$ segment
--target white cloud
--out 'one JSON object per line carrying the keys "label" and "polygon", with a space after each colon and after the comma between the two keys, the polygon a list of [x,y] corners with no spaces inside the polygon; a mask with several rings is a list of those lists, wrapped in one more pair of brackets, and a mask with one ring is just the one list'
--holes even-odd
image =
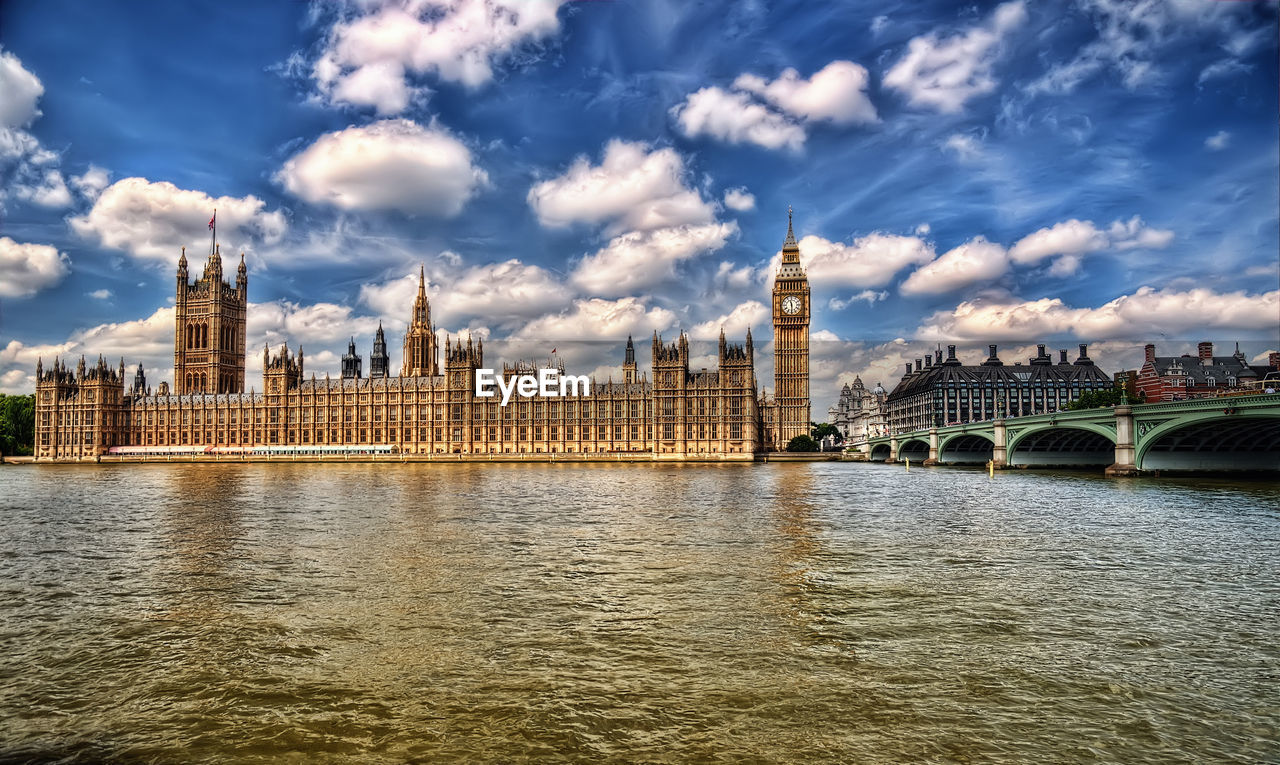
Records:
{"label": "white cloud", "polygon": [[805,130],[782,115],[755,101],[746,93],[726,91],[718,87],[710,86],[691,93],[685,101],[670,110],[684,136],[694,138],[704,135],[732,144],[751,143],[769,149],[787,148],[798,151],[804,144],[806,137]]}
{"label": "white cloud", "polygon": [[954,310],[935,313],[916,330],[916,336],[924,339],[970,341],[1018,339],[1022,340],[1055,335],[1073,335],[1082,339],[1146,338],[1187,332],[1204,333],[1220,330],[1253,331],[1274,331],[1280,311],[1280,290],[1251,295],[1244,292],[1218,293],[1204,287],[1180,291],[1172,289],[1158,290],[1144,286],[1131,295],[1124,295],[1096,308],[1071,308],[1055,297],[1023,302],[1013,298],[988,298],[962,302]]}
{"label": "white cloud", "polygon": [[971,27],[949,38],[941,39],[936,32],[913,38],[908,44],[907,51],[884,76],[883,84],[902,93],[913,106],[930,108],[945,113],[958,113],[969,99],[993,92],[998,84],[992,70],[1004,38],[1027,21],[1027,13],[1023,2],[1019,0],[999,5],[985,23]]}
{"label": "white cloud", "polygon": [[1104,249],[1109,245],[1108,236],[1096,228],[1092,222],[1071,219],[1047,228],[1043,228],[1019,240],[1009,251],[1010,260],[1019,264],[1031,264],[1054,255],[1070,255],[1077,256]]}
{"label": "white cloud", "polygon": [[424,214],[445,217],[456,216],[467,202],[488,179],[486,173],[473,165],[470,149],[440,127],[425,128],[409,120],[395,119],[325,134],[285,163],[275,178],[291,193],[311,203],[331,205],[347,211],[398,210],[409,215]]}
{"label": "white cloud", "polygon": [[881,121],[867,94],[869,78],[866,68],[850,61],[838,60],[830,63],[807,80],[794,69],[786,69],[772,82],[754,74],[743,74],[736,78],[730,91],[714,86],[706,87],[689,94],[683,102],[672,108],[671,113],[682,133],[689,139],[704,135],[732,144],[751,143],[769,149],[785,148],[798,151],[807,139],[805,124],[828,122],[836,125],[871,124]]}
{"label": "white cloud", "polygon": [[727,189],[724,195],[724,202],[725,206],[731,209],[742,212],[753,210],[756,206],[756,198],[744,187]]}
{"label": "white cloud", "polygon": [[47,208],[61,208],[69,206],[72,200],[58,165],[60,161],[59,155],[42,147],[37,139],[23,129],[40,116],[38,102],[44,91],[43,85],[34,74],[26,70],[15,55],[0,50],[0,178],[6,179],[5,187],[0,187],[0,204],[9,196]]}
{"label": "white cloud", "polygon": [[1212,151],[1220,151],[1226,148],[1230,144],[1231,134],[1227,131],[1221,130],[1216,133],[1205,140],[1205,146]]}
{"label": "white cloud", "polygon": [[980,235],[945,253],[932,262],[917,269],[902,283],[900,290],[903,295],[936,294],[948,292],[975,283],[992,279],[1005,273],[1009,264],[1007,253],[1001,245],[990,242]]}
{"label": "white cloud", "polygon": [[105,289],[100,289],[87,293],[89,297],[99,300],[108,300],[114,295],[110,290],[103,288]]}
{"label": "white cloud", "polygon": [[40,115],[37,104],[45,89],[39,78],[25,69],[17,57],[0,49],[0,128],[18,128],[27,126]]}
{"label": "white cloud", "polygon": [[640,289],[653,286],[674,277],[676,264],[702,253],[719,250],[738,229],[736,223],[711,223],[703,225],[683,225],[647,231],[632,231],[613,238],[604,248],[580,261],[571,276],[572,282],[581,289],[595,295],[614,296],[630,294]]}
{"label": "white cloud", "polygon": [[789,68],[783,71],[778,78],[770,82],[756,75],[741,74],[732,85],[735,89],[755,94],[785,113],[808,122],[828,121],[836,125],[871,124],[881,121],[867,95],[869,76],[865,67],[846,60],[837,60],[830,63],[807,80],[800,77],[797,70]]}
{"label": "white cloud", "polygon": [[124,251],[136,258],[174,264],[183,245],[201,253],[208,234],[207,224],[216,207],[220,243],[226,244],[228,253],[251,248],[256,241],[269,245],[280,241],[287,229],[287,223],[281,211],[266,211],[264,202],[252,195],[244,197],[212,197],[201,191],[181,189],[169,182],[152,182],[144,178],[134,177],[119,180],[104,190],[86,214],[68,219],[72,229],[80,236],[102,246]]}
{"label": "white cloud", "polygon": [[[877,232],[855,239],[850,246],[813,235],[804,236],[798,243],[803,263],[811,280],[816,284],[827,286],[880,287],[890,282],[897,273],[908,266],[927,264],[933,260],[935,253],[932,245],[918,237],[896,235]],[[774,254],[767,276],[771,276],[777,270],[781,257],[781,252]]]}
{"label": "white cloud", "polygon": [[12,298],[30,297],[40,290],[58,283],[69,273],[69,262],[67,256],[50,245],[19,243],[8,237],[0,237],[0,296]]}
{"label": "white cloud", "polygon": [[84,174],[71,177],[71,185],[83,196],[90,201],[95,201],[110,182],[109,171],[91,164]]}
{"label": "white cloud", "polygon": [[331,103],[374,107],[381,114],[397,114],[406,108],[415,95],[425,91],[412,80],[427,74],[474,88],[493,80],[493,66],[530,44],[555,36],[561,30],[556,11],[566,0],[406,0],[381,4],[353,3],[333,26],[311,73],[322,96]]}
{"label": "white cloud", "polygon": [[598,298],[575,300],[571,309],[536,319],[515,333],[514,338],[547,340],[570,339],[577,341],[615,339],[631,335],[643,336],[653,331],[661,331],[673,325],[677,319],[674,313],[661,307],[648,308],[641,298],[625,297],[614,300],[606,300]]}
{"label": "white cloud", "polygon": [[769,308],[760,302],[752,300],[739,304],[729,312],[716,318],[694,325],[689,333],[692,340],[718,340],[721,330],[730,338],[744,338],[748,329],[757,330],[767,323],[771,316]]}
{"label": "white cloud", "polygon": [[970,135],[958,134],[950,135],[943,144],[943,148],[954,153],[957,158],[964,162],[975,161],[983,156],[982,142]]}
{"label": "white cloud", "polygon": [[834,297],[828,301],[828,307],[834,311],[841,311],[851,306],[857,302],[865,301],[868,305],[872,305],[887,298],[889,293],[883,290],[879,291],[867,289],[853,295],[845,299]]}
{"label": "white cloud", "polygon": [[[540,267],[512,259],[507,261],[461,269],[455,267],[435,269],[429,278],[427,288],[433,320],[436,325],[459,324],[478,317],[499,325],[534,317],[569,306],[569,299],[563,284],[550,272]],[[416,272],[397,279],[361,285],[359,300],[382,318],[401,324],[407,320],[417,293],[419,277]]]}
{"label": "white cloud", "polygon": [[1195,35],[1197,46],[1204,47],[1217,37],[1229,56],[1209,66],[1200,73],[1197,84],[1248,69],[1237,60],[1256,47],[1267,34],[1265,30],[1252,30],[1241,28],[1249,14],[1230,7],[1244,4],[1209,2],[1166,2],[1162,0],[1081,0],[1080,5],[1091,18],[1098,36],[1084,45],[1072,60],[1056,65],[1026,87],[1029,93],[1063,94],[1072,92],[1082,83],[1105,71],[1115,72],[1125,89],[1134,90],[1159,82],[1163,75],[1158,59],[1171,43]]}
{"label": "white cloud", "polygon": [[588,157],[579,155],[563,175],[534,185],[527,194],[527,201],[544,226],[559,227],[579,222],[606,225],[610,235],[626,231],[642,231],[691,224],[710,223],[714,218],[714,209],[699,193],[686,185],[684,160],[673,148],[650,150],[646,144],[628,142],[614,139],[606,145],[603,159],[599,165],[592,165]]}
{"label": "white cloud", "polygon": [[1115,221],[1109,226],[1108,231],[1112,246],[1118,250],[1143,249],[1162,249],[1168,246],[1174,238],[1174,233],[1170,230],[1155,229],[1145,226],[1138,216],[1134,216],[1128,221]]}
{"label": "white cloud", "polygon": [[59,169],[55,167],[39,167],[33,164],[28,164],[19,168],[15,175],[17,181],[12,188],[12,193],[16,198],[31,202],[40,206],[54,209],[68,207],[72,202],[72,198]]}
{"label": "white cloud", "polygon": [[1168,246],[1175,236],[1172,231],[1151,228],[1145,225],[1138,216],[1126,221],[1115,221],[1104,231],[1097,228],[1093,222],[1071,219],[1037,231],[1019,240],[1008,252],[1012,262],[1023,265],[1034,264],[1050,257],[1059,256],[1050,269],[1050,273],[1057,276],[1073,275],[1078,269],[1082,256],[1107,249],[1122,251],[1139,248],[1148,249],[1161,249]]}

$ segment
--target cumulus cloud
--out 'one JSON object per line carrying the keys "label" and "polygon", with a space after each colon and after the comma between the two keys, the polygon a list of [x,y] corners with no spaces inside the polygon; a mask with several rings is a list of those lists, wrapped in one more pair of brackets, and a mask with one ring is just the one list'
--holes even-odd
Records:
{"label": "cumulus cloud", "polygon": [[90,297],[99,300],[107,300],[113,297],[113,293],[108,289],[105,288],[92,291],[86,294]]}
{"label": "cumulus cloud", "polygon": [[531,44],[553,37],[560,31],[557,9],[568,0],[433,0],[429,2],[406,0],[381,4],[353,3],[343,8],[310,72],[322,97],[330,103],[374,108],[382,115],[398,114],[407,108],[415,96],[426,91],[418,80],[427,73],[474,89],[494,79],[493,66]]}
{"label": "cumulus cloud", "polygon": [[45,90],[39,78],[24,68],[20,60],[12,54],[0,49],[0,127],[7,128],[26,127],[39,116],[38,102]]}
{"label": "cumulus cloud", "polygon": [[727,189],[724,195],[724,203],[726,207],[738,211],[749,211],[755,209],[756,205],[756,198],[744,187]]}
{"label": "cumulus cloud", "polygon": [[87,214],[69,219],[70,227],[81,237],[104,247],[121,250],[136,258],[171,264],[175,262],[182,246],[196,247],[204,242],[208,233],[207,223],[216,208],[219,239],[232,252],[250,248],[256,243],[269,245],[279,242],[287,231],[287,223],[281,211],[267,211],[265,202],[252,195],[244,197],[213,197],[201,191],[182,189],[169,182],[153,182],[143,178],[133,177],[120,180],[103,190]]}
{"label": "cumulus cloud", "polygon": [[1091,221],[1081,221],[1074,218],[1047,228],[1043,228],[1019,240],[1011,249],[1009,253],[1011,261],[1021,264],[1035,263],[1047,257],[1058,255],[1068,255],[1077,256],[1104,249],[1110,244],[1109,237],[1103,232],[1098,230]]}
{"label": "cumulus cloud", "polygon": [[992,279],[1006,273],[1009,261],[1004,247],[978,236],[940,256],[935,260],[917,269],[901,284],[900,291],[905,295],[939,294],[955,290],[971,284]]}
{"label": "cumulus cloud", "polygon": [[[803,263],[812,282],[826,286],[878,287],[889,283],[898,272],[909,266],[927,264],[934,259],[935,253],[932,245],[917,236],[903,236],[876,232],[856,239],[849,245],[831,241],[815,235],[804,236],[798,243]],[[775,273],[782,259],[779,251],[772,259],[769,274]]]}
{"label": "cumulus cloud", "polygon": [[1126,221],[1115,221],[1109,226],[1108,231],[1112,247],[1118,250],[1143,249],[1161,249],[1167,247],[1174,238],[1174,233],[1170,230],[1156,229],[1145,226],[1137,215]]}
{"label": "cumulus cloud", "polygon": [[471,152],[463,143],[442,128],[421,126],[408,120],[394,119],[325,134],[285,163],[275,178],[291,193],[311,203],[331,205],[346,211],[398,210],[408,215],[424,214],[452,218],[488,179],[485,172],[473,165]]}
{"label": "cumulus cloud", "polygon": [[735,89],[755,94],[779,110],[799,119],[810,122],[827,121],[837,125],[870,124],[881,121],[867,95],[869,76],[865,67],[843,59],[831,62],[808,79],[801,78],[797,70],[788,67],[773,82],[752,74],[741,74],[732,85]]}
{"label": "cumulus cloud", "polygon": [[736,223],[712,223],[703,225],[683,225],[647,231],[634,231],[615,237],[603,249],[585,257],[578,263],[571,276],[571,281],[583,290],[596,295],[614,296],[628,294],[660,283],[674,277],[676,264],[702,253],[715,251],[723,247],[728,238],[739,230]]}
{"label": "cumulus cloud", "polygon": [[1022,0],[999,5],[985,23],[968,28],[956,35],[943,39],[935,32],[911,39],[904,55],[885,74],[883,84],[902,93],[911,105],[948,113],[958,113],[968,100],[994,91],[998,83],[992,71],[1004,38],[1027,21],[1027,11]]}
{"label": "cumulus cloud", "polygon": [[30,297],[40,290],[58,284],[69,273],[69,262],[67,256],[51,246],[42,244],[20,243],[8,237],[0,237],[0,297],[17,298]]}
{"label": "cumulus cloud", "polygon": [[47,371],[55,358],[62,358],[63,362],[73,368],[81,355],[87,356],[87,363],[95,363],[99,354],[104,355],[113,369],[123,357],[131,369],[141,360],[151,371],[147,376],[152,379],[156,369],[163,370],[168,379],[172,379],[174,308],[165,307],[142,319],[104,324],[74,332],[64,342],[28,345],[14,339],[0,350],[0,389],[10,393],[32,393],[35,387],[35,366],[41,358]]}
{"label": "cumulus cloud", "polygon": [[747,330],[758,330],[770,320],[771,315],[770,308],[758,301],[752,300],[739,304],[726,314],[695,325],[688,331],[692,340],[718,340],[722,329],[728,337],[736,339],[745,337]]}
{"label": "cumulus cloud", "polygon": [[1126,221],[1115,221],[1105,231],[1099,229],[1090,221],[1071,219],[1039,230],[1019,240],[1009,251],[1010,261],[1022,265],[1034,264],[1050,257],[1056,257],[1049,270],[1050,275],[1062,277],[1077,273],[1084,255],[1108,249],[1120,251],[1135,249],[1161,249],[1168,246],[1175,236],[1172,231],[1152,228],[1145,225],[1138,216]]}
{"label": "cumulus cloud", "polygon": [[694,138],[704,135],[731,144],[752,143],[768,149],[786,148],[799,151],[806,139],[806,130],[783,115],[755,101],[747,93],[727,91],[713,85],[691,93],[686,100],[672,109],[671,113],[685,137]]}
{"label": "cumulus cloud", "polygon": [[0,49],[0,177],[6,181],[0,189],[0,204],[9,196],[47,208],[62,208],[70,205],[72,200],[59,167],[59,155],[42,147],[37,139],[24,129],[40,116],[38,102],[45,90],[39,78],[25,68],[17,57]]}
{"label": "cumulus cloud", "polygon": [[865,301],[868,305],[872,305],[877,302],[885,300],[888,296],[888,292],[883,290],[879,291],[867,289],[853,295],[845,299],[834,297],[828,301],[828,307],[834,311],[841,311],[851,306],[855,303]]}
{"label": "cumulus cloud", "polygon": [[730,91],[714,86],[706,87],[688,95],[686,99],[672,109],[671,113],[682,133],[691,138],[705,135],[731,144],[752,143],[766,148],[800,150],[807,137],[805,125],[824,121],[839,126],[879,123],[879,117],[867,94],[869,76],[864,66],[837,59],[805,80],[796,69],[786,69],[772,82],[755,74],[743,74],[736,78]]}
{"label": "cumulus cloud", "polygon": [[1230,144],[1231,134],[1227,131],[1221,130],[1216,133],[1205,140],[1205,147],[1212,151],[1220,151],[1226,148]]}
{"label": "cumulus cloud", "polygon": [[632,335],[646,335],[653,331],[663,331],[676,323],[676,315],[669,310],[659,307],[648,307],[642,299],[635,297],[626,297],[613,300],[596,298],[576,300],[569,310],[537,318],[515,333],[514,338],[547,340],[568,339],[579,341],[616,339]]}
{"label": "cumulus cloud", "polygon": [[615,140],[607,143],[601,164],[593,166],[586,155],[577,157],[563,175],[533,185],[526,199],[544,226],[561,227],[580,222],[607,225],[606,231],[611,234],[627,231],[643,231],[680,225],[709,223],[714,217],[714,208],[698,192],[686,186],[684,160],[673,148],[652,149],[646,144]]}
{"label": "cumulus cloud", "polygon": [[[443,268],[434,270],[428,279],[427,290],[434,323],[438,325],[463,323],[478,318],[501,325],[539,316],[568,306],[569,298],[563,285],[550,271],[512,258],[502,262],[465,268]],[[359,300],[384,319],[402,323],[407,319],[417,293],[419,278],[416,272],[400,278],[361,285]]]}
{"label": "cumulus cloud", "polygon": [[1256,294],[1243,292],[1218,293],[1206,288],[1157,290],[1145,285],[1132,294],[1119,297],[1096,308],[1073,308],[1056,298],[1023,301],[1007,297],[984,298],[960,303],[954,310],[934,313],[915,332],[921,339],[972,341],[1027,340],[1039,337],[1069,335],[1084,339],[1147,338],[1184,332],[1204,333],[1222,330],[1245,331],[1274,331],[1280,310],[1280,290]]}
{"label": "cumulus cloud", "polygon": [[71,176],[71,184],[86,200],[95,201],[110,183],[110,176],[109,171],[91,164],[83,175]]}

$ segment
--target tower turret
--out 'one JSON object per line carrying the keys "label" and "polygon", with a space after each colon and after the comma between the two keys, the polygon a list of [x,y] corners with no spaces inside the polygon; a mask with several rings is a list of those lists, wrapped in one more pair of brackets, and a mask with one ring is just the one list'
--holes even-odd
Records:
{"label": "tower turret", "polygon": [[632,337],[628,336],[624,356],[623,373],[624,383],[631,384],[637,382],[637,366],[635,356],[635,351]]}
{"label": "tower turret", "polygon": [[381,322],[376,332],[371,356],[370,373],[370,378],[385,378],[389,376],[389,357],[387,353],[384,331]]}
{"label": "tower turret", "polygon": [[412,311],[410,322],[404,338],[404,354],[401,375],[415,377],[432,376],[438,373],[435,335],[430,318],[430,309],[425,286],[425,269],[420,265],[420,280]]}

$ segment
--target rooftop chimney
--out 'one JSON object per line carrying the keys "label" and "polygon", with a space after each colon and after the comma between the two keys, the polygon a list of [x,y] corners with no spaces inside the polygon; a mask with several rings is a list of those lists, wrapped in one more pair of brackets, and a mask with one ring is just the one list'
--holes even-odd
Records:
{"label": "rooftop chimney", "polygon": [[1198,349],[1198,357],[1203,362],[1212,363],[1213,351],[1213,346],[1211,342],[1200,342],[1197,347]]}
{"label": "rooftop chimney", "polygon": [[1051,357],[1046,353],[1046,344],[1037,344],[1037,356],[1031,360],[1031,364],[1042,365],[1051,364],[1052,362]]}
{"label": "rooftop chimney", "polygon": [[1144,361],[1147,363],[1154,363],[1155,359],[1155,344],[1146,344],[1144,349],[1145,353]]}
{"label": "rooftop chimney", "polygon": [[1060,349],[1060,359],[1059,364],[1068,364],[1067,349]]}
{"label": "rooftop chimney", "polygon": [[1093,362],[1087,357],[1087,344],[1079,344],[1079,355],[1077,359],[1074,363],[1077,365],[1093,365]]}
{"label": "rooftop chimney", "polygon": [[909,376],[912,371],[912,366],[910,362],[906,362],[905,366],[906,368],[904,376]]}
{"label": "rooftop chimney", "polygon": [[924,365],[926,369],[932,366],[933,357],[931,354],[924,357]]}
{"label": "rooftop chimney", "polygon": [[947,360],[950,361],[955,360],[956,345],[947,345]]}
{"label": "rooftop chimney", "polygon": [[997,345],[991,344],[989,347],[989,355],[987,359],[981,363],[984,366],[1001,366],[1003,365],[997,354]]}
{"label": "rooftop chimney", "polygon": [[919,372],[922,368],[922,359],[918,358],[915,361],[915,371]]}

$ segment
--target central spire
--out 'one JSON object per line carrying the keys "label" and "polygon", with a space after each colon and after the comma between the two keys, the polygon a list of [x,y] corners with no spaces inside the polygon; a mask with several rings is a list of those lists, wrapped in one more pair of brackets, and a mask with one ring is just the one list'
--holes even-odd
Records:
{"label": "central spire", "polygon": [[793,209],[789,204],[788,209],[788,228],[786,238],[783,247],[784,250],[791,249],[799,249],[793,233]]}

